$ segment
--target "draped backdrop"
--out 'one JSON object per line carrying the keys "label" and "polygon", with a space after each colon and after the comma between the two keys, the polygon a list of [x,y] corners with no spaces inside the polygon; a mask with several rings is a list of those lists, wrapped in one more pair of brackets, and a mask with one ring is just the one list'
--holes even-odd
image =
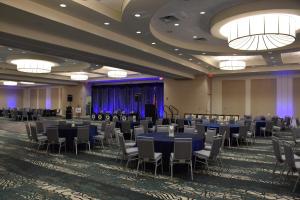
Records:
{"label": "draped backdrop", "polygon": [[112,113],[118,110],[125,111],[127,114],[131,112],[138,112],[138,107],[137,109],[138,104],[135,100],[135,94],[140,93],[141,95],[141,100],[139,104],[139,110],[141,117],[145,117],[145,104],[154,104],[156,105],[158,117],[163,117],[164,111],[164,90],[163,83],[146,83],[142,84],[137,84],[115,85],[110,85],[92,86],[92,109],[95,114],[101,112],[105,113],[107,112]]}

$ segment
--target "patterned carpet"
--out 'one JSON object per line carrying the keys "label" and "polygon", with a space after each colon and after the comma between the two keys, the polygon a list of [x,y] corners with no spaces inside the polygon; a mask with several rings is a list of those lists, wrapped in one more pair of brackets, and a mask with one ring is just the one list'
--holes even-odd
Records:
{"label": "patterned carpet", "polygon": [[80,152],[78,156],[71,152],[61,154],[46,154],[45,150],[37,151],[35,146],[27,141],[23,122],[9,122],[5,120],[0,120],[0,157],[0,199],[6,200],[31,199],[112,199],[116,200],[151,199],[300,199],[300,184],[295,193],[290,193],[297,176],[288,178],[286,182],[280,183],[278,172],[272,185],[272,171],[274,163],[270,139],[257,139],[256,144],[249,147],[244,145],[239,148],[226,149],[223,155],[224,170],[219,176],[217,167],[212,166],[209,171],[199,169],[194,174],[194,181],[190,181],[190,177],[187,168],[177,168],[174,174],[175,178],[171,181],[168,171],[154,178],[152,165],[147,166],[146,172],[142,172],[136,177],[135,162],[127,169],[116,160],[117,151],[116,147],[107,147],[103,150],[94,148],[92,152]]}

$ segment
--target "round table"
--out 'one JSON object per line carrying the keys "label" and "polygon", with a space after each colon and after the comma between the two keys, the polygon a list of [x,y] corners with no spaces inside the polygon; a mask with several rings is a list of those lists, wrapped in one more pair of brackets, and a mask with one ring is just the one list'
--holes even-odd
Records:
{"label": "round table", "polygon": [[150,133],[146,134],[142,134],[137,137],[153,137],[154,141],[154,148],[155,152],[159,152],[162,153],[163,157],[163,162],[166,167],[169,163],[170,155],[174,150],[174,138],[192,138],[192,151],[196,151],[204,149],[204,141],[200,136],[196,134],[182,133],[176,133],[175,132],[174,137],[169,137],[169,133]]}
{"label": "round table", "polygon": [[[74,137],[77,137],[77,130],[78,126],[73,127],[69,124],[65,125],[59,125],[58,127],[59,137],[63,137],[67,139],[66,140],[67,149],[73,149],[74,141]],[[93,125],[90,125],[89,132],[89,139],[92,146],[94,141],[93,138],[96,134],[97,136],[97,126]]]}

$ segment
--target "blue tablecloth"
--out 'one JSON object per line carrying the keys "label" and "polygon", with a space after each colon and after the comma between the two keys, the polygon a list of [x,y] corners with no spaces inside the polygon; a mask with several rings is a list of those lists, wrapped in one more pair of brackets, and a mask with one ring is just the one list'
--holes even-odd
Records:
{"label": "blue tablecloth", "polygon": [[[143,134],[138,136],[141,137],[153,137],[154,139],[155,152],[161,152],[163,155],[163,159],[164,163],[168,163],[170,155],[173,152],[174,148],[174,138],[168,136],[168,133],[149,133],[147,134]],[[196,151],[204,149],[204,142],[197,134],[179,133],[175,133],[175,138],[192,138],[192,147],[193,151]]]}

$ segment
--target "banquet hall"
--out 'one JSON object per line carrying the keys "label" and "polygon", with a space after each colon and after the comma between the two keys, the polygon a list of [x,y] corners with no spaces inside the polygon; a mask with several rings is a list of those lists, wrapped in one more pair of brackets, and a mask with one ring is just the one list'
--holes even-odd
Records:
{"label": "banquet hall", "polygon": [[292,0],[13,0],[0,0],[0,200],[20,199],[73,199],[80,200],[111,199],[116,200],[153,199],[300,199],[300,0]]}

